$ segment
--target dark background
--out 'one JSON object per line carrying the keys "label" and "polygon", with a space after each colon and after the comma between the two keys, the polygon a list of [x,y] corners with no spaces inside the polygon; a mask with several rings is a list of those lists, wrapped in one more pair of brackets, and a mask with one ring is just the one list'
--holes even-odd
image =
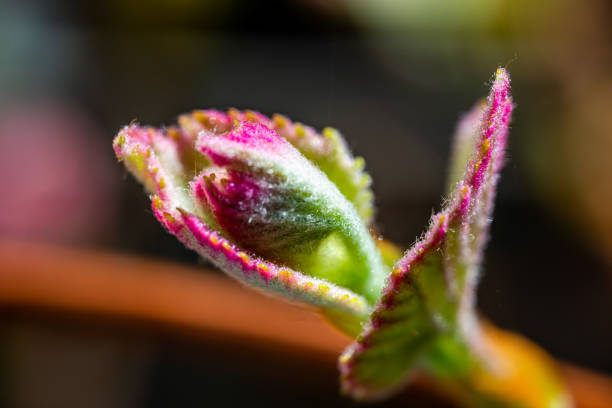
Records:
{"label": "dark background", "polygon": [[[374,182],[379,228],[388,239],[408,247],[419,236],[442,199],[452,131],[461,114],[487,92],[487,83],[498,64],[509,68],[517,107],[479,293],[481,313],[502,327],[522,333],[559,358],[612,374],[612,160],[611,6],[605,1],[467,1],[463,2],[383,0],[285,1],[101,1],[0,1],[0,171],[3,188],[0,203],[0,237],[49,242],[196,263],[198,258],[161,229],[150,213],[147,196],[114,158],[110,141],[120,127],[134,119],[150,125],[172,124],[178,114],[196,108],[252,108],[267,114],[278,112],[319,129],[328,124],[341,130],[355,153],[364,156]],[[259,361],[222,360],[195,346],[134,333],[101,330],[80,331],[67,324],[12,317],[1,324],[0,341],[4,344],[6,391],[3,401],[10,406],[63,406],[61,401],[88,401],[88,406],[199,406],[206,402],[242,402],[266,388],[248,381]],[[279,404],[300,393],[297,388],[276,386],[268,403]],[[63,379],[56,385],[35,393],[48,378]],[[87,386],[76,386],[75,378],[87,378]]]}

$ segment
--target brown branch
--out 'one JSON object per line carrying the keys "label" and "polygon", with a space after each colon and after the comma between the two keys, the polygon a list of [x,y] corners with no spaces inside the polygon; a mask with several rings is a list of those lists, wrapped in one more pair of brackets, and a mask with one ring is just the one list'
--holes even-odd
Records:
{"label": "brown branch", "polygon": [[[96,316],[107,319],[149,323],[167,331],[196,333],[203,341],[210,341],[222,334],[222,338],[232,338],[259,350],[270,350],[273,343],[275,352],[280,350],[312,364],[324,364],[335,365],[335,359],[350,340],[327,324],[309,308],[297,306],[259,294],[205,268],[196,268],[114,254],[0,240],[0,306],[7,309],[22,308],[44,312],[57,312]],[[561,364],[563,373],[579,408],[612,407],[612,379],[568,364]]]}

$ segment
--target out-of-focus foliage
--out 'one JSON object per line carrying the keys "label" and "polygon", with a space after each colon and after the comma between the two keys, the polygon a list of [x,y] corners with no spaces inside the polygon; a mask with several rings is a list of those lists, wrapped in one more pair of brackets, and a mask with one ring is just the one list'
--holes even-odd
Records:
{"label": "out-of-focus foliage", "polygon": [[[598,177],[612,173],[609,157],[612,150],[612,125],[608,118],[612,111],[612,73],[607,68],[612,60],[612,48],[610,44],[609,3],[601,0],[586,2],[568,0],[520,1],[498,1],[472,0],[463,2],[386,0],[382,1],[356,0],[336,0],[335,12],[353,20],[382,40],[371,42],[373,52],[380,57],[390,71],[411,81],[414,77],[414,53],[438,63],[453,64],[453,70],[469,76],[480,69],[473,63],[488,60],[494,63],[511,64],[516,77],[537,91],[518,109],[526,120],[520,127],[521,131],[516,142],[521,161],[528,169],[525,173],[531,180],[533,193],[540,198],[541,204],[557,213],[559,217],[571,221],[582,230],[584,240],[598,247],[605,258],[612,262],[612,214],[608,204],[612,198],[612,183],[602,183]],[[429,86],[437,87],[445,84],[433,79]],[[427,78],[426,70],[418,77]],[[404,34],[411,34],[407,41]],[[461,60],[469,63],[454,63]]]}

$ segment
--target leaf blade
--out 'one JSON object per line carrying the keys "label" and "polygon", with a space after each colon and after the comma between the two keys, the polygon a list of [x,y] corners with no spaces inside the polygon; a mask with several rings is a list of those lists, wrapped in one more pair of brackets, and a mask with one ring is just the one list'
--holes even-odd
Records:
{"label": "leaf blade", "polygon": [[[342,355],[339,362],[343,391],[359,399],[370,399],[391,393],[410,378],[410,374],[417,364],[420,354],[426,361],[428,352],[433,359],[440,360],[438,371],[452,368],[446,375],[467,375],[473,360],[471,355],[479,339],[479,327],[474,308],[474,294],[480,262],[492,211],[496,185],[502,168],[509,123],[513,106],[509,90],[509,76],[501,67],[496,73],[484,111],[480,113],[478,107],[473,111],[467,131],[457,131],[461,140],[455,142],[456,161],[464,161],[462,176],[451,187],[450,199],[441,212],[433,216],[430,226],[422,238],[397,263],[388,279],[386,287],[361,335]],[[368,358],[368,354],[385,353],[385,348],[390,359],[400,362],[393,365],[392,375],[384,372],[385,367]],[[456,175],[459,163],[454,163],[450,173],[451,181]],[[473,126],[475,118],[481,118],[478,132],[474,133]],[[394,339],[385,333],[393,333],[401,339]],[[393,342],[403,344],[403,348],[397,345],[393,348]],[[445,357],[444,349],[451,350]],[[429,364],[432,370],[437,364]]]}

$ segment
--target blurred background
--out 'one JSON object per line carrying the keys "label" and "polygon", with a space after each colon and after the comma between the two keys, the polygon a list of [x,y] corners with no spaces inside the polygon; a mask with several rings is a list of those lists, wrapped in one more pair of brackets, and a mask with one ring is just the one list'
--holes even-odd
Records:
{"label": "blurred background", "polygon": [[[0,0],[0,170],[3,192],[0,199],[0,238],[50,243],[139,255],[197,265],[197,257],[162,230],[150,212],[147,196],[115,159],[110,142],[119,128],[133,120],[157,126],[172,124],[179,113],[198,108],[251,108],[266,114],[278,112],[319,129],[328,125],[339,128],[373,177],[379,228],[386,238],[407,247],[419,236],[443,195],[451,134],[460,115],[486,94],[488,81],[498,65],[509,67],[517,107],[478,299],[482,314],[500,326],[526,335],[560,359],[612,374],[612,69],[612,6],[608,1],[548,0],[451,1],[433,0],[304,0],[259,2],[244,0],[110,0],[105,2]],[[242,403],[265,387],[249,380],[266,362],[216,354],[184,341],[106,327],[81,328],[69,322],[35,318],[4,311],[0,326],[0,405],[14,407],[80,406],[99,407],[200,406],[205,403]],[[260,396],[266,402],[279,405],[300,393],[295,385],[274,387],[274,395]],[[245,389],[244,395],[229,392],[235,388]],[[306,407],[317,401],[303,396]]]}

